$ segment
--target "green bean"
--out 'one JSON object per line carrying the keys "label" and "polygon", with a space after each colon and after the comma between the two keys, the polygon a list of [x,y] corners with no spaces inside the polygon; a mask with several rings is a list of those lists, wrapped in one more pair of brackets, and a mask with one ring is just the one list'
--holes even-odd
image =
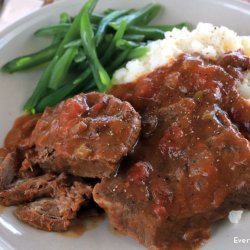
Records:
{"label": "green bean", "polygon": [[75,87],[75,86],[71,84],[67,84],[65,85],[59,89],[46,96],[40,101],[36,107],[36,112],[43,112],[46,107],[49,106],[51,106],[50,107],[55,105],[64,99]]}
{"label": "green bean", "polygon": [[47,91],[47,89],[50,77],[54,67],[57,62],[59,57],[57,56],[55,56],[43,73],[38,82],[34,91],[33,92],[32,96],[28,99],[24,106],[24,110],[27,112],[30,112],[34,114],[36,112],[35,107],[41,98],[44,97]]}
{"label": "green bean", "polygon": [[[96,48],[98,56],[99,55],[103,55],[110,45],[111,42],[113,38],[113,35],[111,34],[107,34],[104,39],[104,42],[102,43]],[[79,64],[79,69],[84,70],[89,66],[86,59],[82,61],[87,62],[83,64],[81,64],[83,63]],[[84,52],[83,50],[83,52],[85,56],[86,57],[85,53]],[[82,40],[81,43],[82,45]]]}
{"label": "green bean", "polygon": [[105,32],[110,22],[111,22],[122,16],[123,16],[129,13],[131,11],[129,10],[116,10],[118,11],[114,11],[104,17],[101,21],[98,27],[97,31],[95,35],[95,39],[96,45],[97,46],[101,43],[105,35]]}
{"label": "green bean", "polygon": [[128,58],[128,60],[131,60],[143,57],[144,56],[148,53],[148,48],[146,47],[139,47],[134,49],[129,53]]}
{"label": "green bean", "polygon": [[97,0],[88,0],[87,2],[82,8],[79,13],[75,18],[70,28],[64,38],[59,47],[57,51],[57,55],[61,56],[64,52],[64,46],[70,42],[71,41],[79,37],[80,36],[79,32],[80,28],[81,19],[83,15],[84,12],[86,14],[84,15],[89,15],[90,12],[92,12],[94,7],[96,6]]}
{"label": "green bean", "polygon": [[[98,54],[106,51],[107,47],[109,46],[111,41],[112,41],[113,35],[111,34],[106,34],[104,38],[104,43],[100,44],[97,48]],[[82,41],[80,38],[69,43],[64,46],[66,48],[74,47],[78,47],[82,45]],[[86,59],[86,57],[85,53],[81,50],[79,51],[82,53],[78,53],[77,58],[75,58],[75,62],[79,63],[80,62],[85,61],[82,58]],[[79,55],[80,54],[82,55]]]}
{"label": "green bean", "polygon": [[135,48],[140,46],[140,44],[132,41],[128,41],[124,39],[121,39],[116,42],[116,46],[118,49],[125,50],[132,48]]}
{"label": "green bean", "polygon": [[29,69],[40,65],[45,63],[49,61],[53,58],[56,53],[58,47],[58,43],[49,46],[46,48],[39,51],[35,53],[16,58],[7,63],[2,67],[2,71],[9,73],[11,73]]}
{"label": "green bean", "polygon": [[87,79],[87,77],[89,77],[91,73],[91,69],[89,68],[87,68],[82,74],[73,81],[73,85],[77,85]]}
{"label": "green bean", "polygon": [[111,42],[106,52],[105,51],[105,55],[102,57],[101,61],[103,65],[107,64],[108,61],[112,55],[115,49],[116,43],[118,40],[122,39],[124,34],[126,30],[127,24],[125,21],[122,21],[119,28],[116,33]]}
{"label": "green bean", "polygon": [[105,51],[102,52],[106,52],[106,51],[113,39],[114,38],[114,34],[107,34],[104,39],[104,41],[101,45],[100,44],[98,48],[105,50]]}
{"label": "green bean", "polygon": [[156,4],[148,4],[143,8],[130,14],[119,18],[115,21],[110,23],[110,26],[116,30],[118,29],[122,21],[124,21],[126,22],[128,27],[132,25],[136,25],[137,24],[141,25],[145,25],[149,23],[159,12],[161,8],[160,5]]}
{"label": "green bean", "polygon": [[90,17],[91,23],[94,24],[98,25],[101,21],[103,19],[104,15],[96,14],[97,13],[92,13],[92,15]]}
{"label": "green bean", "polygon": [[184,22],[174,25],[153,25],[148,27],[153,28],[154,28],[164,31],[164,32],[171,31],[174,29],[172,28],[176,28],[180,29],[184,27],[188,28],[190,30],[192,29],[192,25],[191,24],[186,22]]}
{"label": "green bean", "polygon": [[86,58],[83,62],[79,63],[76,63],[76,67],[74,67],[79,73],[80,74],[86,70],[88,67],[89,69],[89,62],[87,57],[85,54]]}
{"label": "green bean", "polygon": [[122,51],[124,52],[119,53],[115,60],[107,67],[108,73],[109,71],[112,75],[113,74],[115,70],[119,69],[126,61],[139,58],[145,56],[148,51],[148,48],[146,47],[140,47],[133,49],[129,49]]}
{"label": "green bean", "polygon": [[[98,55],[102,55],[103,57],[103,55],[110,45],[110,43],[112,40],[113,39],[113,35],[109,34],[107,35],[106,35],[103,43],[102,43],[96,48],[97,52]],[[85,70],[88,65],[87,63],[83,63],[85,64],[79,64],[80,69]],[[84,60],[81,61],[83,62],[87,62],[87,60],[85,59],[87,59],[85,54],[83,50],[82,52],[82,56]],[[81,59],[81,58],[80,54],[79,57],[75,58],[75,62],[78,63],[80,63]]]}
{"label": "green bean", "polygon": [[75,89],[79,88],[79,85],[84,84],[82,85],[86,85],[86,83],[84,82],[90,75],[92,70],[88,69],[87,70],[76,79],[75,79],[73,83],[67,84],[56,90],[51,93],[43,98],[38,104],[36,107],[36,111],[39,112],[43,112],[44,109],[48,106],[53,106],[55,105],[64,99],[72,93]]}
{"label": "green bean", "polygon": [[62,12],[60,15],[60,23],[72,23],[72,19],[70,15],[66,12]]}
{"label": "green bean", "polygon": [[114,71],[119,68],[125,63],[127,59],[129,54],[131,53],[131,49],[127,49],[129,50],[125,50],[118,54],[114,61],[112,61],[110,65],[107,67],[107,71],[111,74],[113,74]]}
{"label": "green bean", "polygon": [[50,26],[43,28],[40,29],[35,32],[34,35],[38,37],[51,36],[60,35],[64,35],[68,32],[70,27],[71,27],[71,24],[67,23],[62,23],[64,24],[61,24]]}
{"label": "green bean", "polygon": [[140,34],[125,34],[124,37],[125,41],[126,40],[137,42],[142,42],[145,38],[145,36]]}
{"label": "green bean", "polygon": [[104,39],[106,43],[110,43],[112,40],[114,35],[112,34],[107,34]]}
{"label": "green bean", "polygon": [[99,90],[102,92],[105,91],[110,84],[110,79],[107,73],[101,64],[98,58],[96,51],[94,39],[94,33],[92,27],[91,27],[89,10],[85,9],[81,14],[80,25],[80,33],[85,53],[89,61],[90,67],[92,71]]}
{"label": "green bean", "polygon": [[[3,66],[2,70],[11,73],[17,71],[23,70],[51,61],[43,73],[32,95],[26,103],[24,109],[32,113],[41,112],[48,106],[53,106],[59,102],[81,91],[89,91],[98,90],[104,93],[111,85],[111,81],[109,75],[113,75],[114,71],[121,67],[129,60],[142,57],[146,55],[148,51],[148,47],[144,46],[151,40],[162,39],[166,31],[170,31],[175,27],[180,28],[184,27],[191,28],[190,24],[185,22],[174,25],[148,25],[151,21],[160,11],[160,6],[157,4],[150,4],[139,10],[121,10],[107,9],[103,15],[92,13],[98,0],[88,0],[75,17],[71,17],[68,13],[60,13],[60,24],[42,28],[36,31],[35,35],[40,37],[51,36],[53,39],[53,44],[42,50],[29,55],[17,58],[8,63]],[[75,79],[68,81],[64,79],[72,79],[73,75]]]}
{"label": "green bean", "polygon": [[61,35],[59,36],[64,36],[68,31],[71,26],[72,25],[70,20],[69,19],[71,18],[67,13],[63,12],[60,16],[60,23],[56,25],[49,26],[38,29],[34,34],[34,35],[38,37],[54,36]]}
{"label": "green bean", "polygon": [[74,59],[75,64],[76,63],[80,63],[84,62],[87,58],[83,50],[81,49],[79,49],[77,54]]}
{"label": "green bean", "polygon": [[[146,14],[142,15],[142,19],[138,18],[138,22],[134,22],[134,24],[142,25],[146,25],[148,24],[158,15],[162,8],[161,5],[157,4],[154,4],[150,5],[152,6],[148,5],[148,13],[145,9],[145,13]],[[144,8],[147,9],[147,6]]]}
{"label": "green bean", "polygon": [[138,26],[132,26],[128,28],[127,33],[128,34],[139,34],[144,35],[147,40],[152,40],[163,39],[164,37],[164,31],[161,30],[156,28],[150,27],[145,27],[147,26],[142,27]]}
{"label": "green bean", "polygon": [[104,38],[104,40],[96,49],[98,57],[101,58],[103,57],[107,50],[110,45],[111,42],[114,36],[113,34],[106,34]]}
{"label": "green bean", "polygon": [[83,87],[82,92],[86,92],[84,93],[92,91],[97,91],[98,89],[97,90],[96,85],[94,81],[91,81],[90,84],[84,86],[84,89]]}
{"label": "green bean", "polygon": [[[72,19],[69,15],[68,13],[64,12],[60,14],[60,20],[59,24],[67,24],[72,23]],[[63,38],[66,35],[64,34],[55,34],[54,39],[53,37],[53,42],[51,43],[57,43],[61,42]]]}
{"label": "green bean", "polygon": [[82,44],[82,40],[81,39],[78,39],[74,40],[70,42],[63,47],[66,49],[72,47],[78,47]]}
{"label": "green bean", "polygon": [[69,92],[70,94],[75,87],[75,86],[71,84],[67,84],[65,85],[59,89],[46,96],[40,101],[36,107],[36,111],[40,113],[41,112],[43,112],[46,107],[51,107],[55,105],[61,101],[67,96]]}
{"label": "green bean", "polygon": [[[58,35],[65,36],[65,35],[69,30],[72,24],[70,20],[67,18],[72,18],[69,16],[67,16],[62,18],[60,24],[55,25],[51,26],[44,27],[38,30],[34,33],[35,36],[40,37],[53,36]],[[97,25],[104,17],[100,15],[94,15],[92,19],[94,20],[92,25]],[[60,15],[65,14],[69,15],[67,13],[63,13]]]}
{"label": "green bean", "polygon": [[174,28],[181,28],[186,27],[190,28],[190,24],[189,26],[188,23],[179,23],[181,24],[173,25],[165,25],[147,26],[141,27],[143,26],[132,26],[128,28],[127,33],[127,34],[144,35],[147,40],[151,40],[162,39],[165,37],[164,34],[166,31],[170,31]]}
{"label": "green bean", "polygon": [[78,49],[77,47],[69,47],[65,52],[59,59],[55,65],[52,73],[50,79],[48,87],[55,90],[55,89],[59,88],[62,83],[64,78],[67,74],[72,63],[77,53]]}
{"label": "green bean", "polygon": [[66,75],[73,60],[76,52],[76,48],[74,47],[70,48],[65,52],[64,53],[65,49],[64,46],[71,41],[75,39],[79,36],[79,32],[81,17],[83,13],[88,13],[92,11],[95,6],[97,2],[97,0],[89,0],[82,8],[79,13],[74,20],[68,31],[56,52],[56,56],[59,56],[60,58],[56,64],[54,65],[54,69],[52,69],[51,73],[53,73],[50,78],[49,83],[49,87],[52,89],[57,89],[60,85],[62,82],[63,77]]}
{"label": "green bean", "polygon": [[[90,16],[90,20],[92,25],[99,25],[100,22],[104,16],[104,15],[97,13],[92,13]],[[75,19],[74,17],[73,20]]]}

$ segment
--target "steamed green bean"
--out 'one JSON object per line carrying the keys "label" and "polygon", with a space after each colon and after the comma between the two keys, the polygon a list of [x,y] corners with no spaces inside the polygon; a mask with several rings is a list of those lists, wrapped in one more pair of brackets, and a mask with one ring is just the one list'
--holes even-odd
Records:
{"label": "steamed green bean", "polygon": [[159,12],[161,8],[160,5],[156,4],[149,4],[143,8],[128,15],[122,17],[113,22],[110,23],[110,26],[117,30],[123,21],[125,21],[126,22],[128,27],[132,25],[140,24],[141,25],[145,25],[149,23]]}
{"label": "steamed green bean", "polygon": [[161,30],[156,28],[150,27],[134,26],[132,26],[128,28],[127,34],[139,34],[144,35],[147,40],[152,40],[163,39],[164,37],[164,31]]}
{"label": "steamed green bean", "polygon": [[109,76],[101,64],[98,58],[96,51],[94,38],[94,34],[93,30],[91,26],[89,10],[87,8],[81,13],[80,20],[80,32],[84,49],[86,55],[89,60],[91,70],[92,70],[98,88],[101,92],[105,91],[108,87],[110,85],[111,81]]}
{"label": "steamed green bean", "polygon": [[67,23],[62,23],[64,24],[60,24],[47,27],[39,29],[33,34],[38,37],[50,36],[61,35],[65,35],[69,30],[71,26],[71,24]]}
{"label": "steamed green bean", "polygon": [[88,0],[75,17],[66,12],[61,13],[59,23],[47,27],[43,27],[35,32],[35,37],[48,37],[52,38],[52,44],[38,52],[16,58],[5,64],[2,68],[3,71],[10,73],[29,69],[47,63],[47,66],[41,76],[33,93],[24,106],[24,110],[33,113],[38,112],[42,112],[46,106],[53,106],[64,99],[82,91],[86,92],[96,90],[103,92],[107,91],[112,86],[111,77],[116,70],[123,66],[130,60],[143,57],[149,51],[146,45],[155,40],[164,38],[164,32],[170,31],[174,28],[181,28],[185,27],[190,28],[190,24],[185,22],[174,25],[156,25],[149,24],[161,10],[160,4],[149,4],[142,8],[137,10],[131,9],[120,10],[112,9],[107,9],[101,14],[92,13],[97,3],[97,0]]}
{"label": "steamed green bean", "polygon": [[131,11],[129,10],[116,10],[118,11],[114,11],[104,17],[101,21],[97,30],[96,35],[95,33],[95,38],[96,46],[100,46],[99,45],[102,41],[105,35],[106,30],[109,25],[109,23],[115,20],[120,17],[125,15]]}
{"label": "steamed green bean", "polygon": [[58,44],[58,43],[49,46],[35,53],[24,56],[19,57],[12,60],[3,66],[2,69],[5,72],[12,73],[20,71],[29,69],[40,65],[50,61],[55,55],[57,50]]}
{"label": "steamed green bean", "polygon": [[61,86],[63,80],[67,74],[72,63],[77,53],[78,49],[77,47],[69,47],[65,52],[59,59],[55,65],[52,73],[50,78],[48,87],[52,89],[56,89]]}
{"label": "steamed green bean", "polygon": [[59,57],[57,56],[55,56],[49,64],[48,66],[42,74],[31,97],[28,99],[24,106],[24,110],[27,112],[35,113],[36,112],[35,108],[40,99],[45,96],[47,92],[47,88],[49,83],[49,80],[53,71],[54,67],[57,62]]}

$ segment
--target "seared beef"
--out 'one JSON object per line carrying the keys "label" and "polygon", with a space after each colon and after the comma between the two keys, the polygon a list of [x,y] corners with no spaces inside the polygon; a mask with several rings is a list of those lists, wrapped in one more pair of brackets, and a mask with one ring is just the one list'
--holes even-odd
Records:
{"label": "seared beef", "polygon": [[111,179],[105,178],[94,189],[94,200],[106,211],[113,226],[121,232],[133,237],[150,249],[192,249],[209,237],[210,229],[213,222],[226,217],[230,211],[245,208],[250,209],[250,144],[241,132],[247,132],[234,124],[235,120],[246,129],[250,127],[250,103],[240,96],[236,87],[243,78],[244,70],[250,69],[250,63],[244,65],[241,60],[250,61],[238,52],[220,59],[218,63],[204,60],[198,56],[182,55],[172,66],[159,68],[147,76],[140,78],[137,82],[117,86],[110,90],[112,94],[123,100],[129,101],[142,116],[142,134],[134,150],[122,164],[116,177]]}
{"label": "seared beef", "polygon": [[50,198],[46,198],[21,206],[16,209],[15,214],[17,218],[23,221],[36,228],[49,231],[65,231],[69,228],[71,220],[76,217],[76,214],[82,205],[87,205],[90,198],[91,198],[92,188],[85,184],[78,182],[74,182],[71,187],[61,187],[57,189],[54,199]]}
{"label": "seared beef", "polygon": [[13,181],[17,174],[18,169],[17,168],[18,163],[17,162],[17,157],[16,153],[8,153],[4,159],[0,163],[0,191],[5,189],[8,185],[10,185],[12,181]]}
{"label": "seared beef", "polygon": [[28,179],[23,179],[25,180],[20,179],[15,182],[9,186],[7,190],[0,192],[0,204],[7,206],[17,205],[32,201],[35,199],[42,197],[49,197],[54,196],[55,188],[64,184],[65,186],[66,175],[62,174],[58,177],[53,174],[45,174],[45,175]]}
{"label": "seared beef", "polygon": [[80,94],[63,102],[54,108],[47,108],[38,122],[30,138],[30,147],[34,146],[37,155],[29,159],[35,164],[39,164],[45,171],[63,172],[67,172],[76,176],[89,177],[99,177],[99,178],[111,176],[115,174],[120,161],[132,149],[138,138],[141,125],[140,117],[129,103],[120,101],[112,96],[94,92],[87,94]]}

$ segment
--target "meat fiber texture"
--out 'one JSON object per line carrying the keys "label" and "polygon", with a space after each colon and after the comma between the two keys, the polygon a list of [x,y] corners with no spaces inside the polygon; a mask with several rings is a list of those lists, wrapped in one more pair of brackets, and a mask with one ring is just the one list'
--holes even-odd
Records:
{"label": "meat fiber texture", "polygon": [[66,172],[76,176],[89,177],[96,177],[100,178],[104,177],[113,176],[116,172],[120,162],[129,152],[133,147],[138,139],[141,127],[141,123],[140,116],[128,102],[123,102],[113,96],[97,93],[91,93],[87,94],[80,94],[61,103],[56,108],[47,108],[38,122],[30,138],[30,147],[35,146],[36,155],[30,159],[33,164],[39,164],[45,171]]}
{"label": "meat fiber texture", "polygon": [[89,186],[81,182],[76,181],[69,187],[63,187],[58,188],[54,194],[54,198],[45,198],[20,206],[15,210],[15,214],[17,218],[26,223],[36,228],[49,231],[63,232],[68,230],[72,219],[76,218],[76,213],[80,210],[81,206],[87,206],[92,194],[92,188]]}
{"label": "meat fiber texture", "polygon": [[48,231],[67,231],[71,225],[71,221],[76,217],[77,213],[82,206],[87,206],[92,196],[92,187],[81,180],[66,175],[62,173],[58,176],[51,174],[46,174],[31,178],[23,179],[19,179],[7,187],[4,191],[0,192],[0,204],[7,206],[19,205],[14,212],[17,218],[26,223],[36,228]]}
{"label": "meat fiber texture", "polygon": [[92,197],[92,188],[96,180],[92,180],[90,186],[80,177],[104,177],[115,175],[121,159],[130,152],[138,139],[141,127],[141,117],[128,102],[123,102],[112,96],[94,92],[87,94],[80,94],[61,103],[53,108],[47,108],[44,113],[33,116],[24,116],[17,119],[12,129],[8,134],[5,141],[5,148],[0,150],[0,204],[7,206],[20,205],[15,211],[16,217],[26,223],[39,229],[50,231],[67,231],[81,206],[87,206]]}

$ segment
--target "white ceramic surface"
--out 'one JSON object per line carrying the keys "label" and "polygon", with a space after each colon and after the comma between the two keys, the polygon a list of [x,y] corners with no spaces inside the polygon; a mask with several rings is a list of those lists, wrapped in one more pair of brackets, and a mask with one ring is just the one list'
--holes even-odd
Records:
{"label": "white ceramic surface", "polygon": [[[66,237],[55,233],[49,233],[33,229],[17,221],[12,214],[12,209],[6,209],[0,216],[0,250],[8,250],[12,249],[25,250],[67,250],[75,249],[98,250],[134,250],[145,249],[131,239],[123,236],[114,235],[108,228],[108,224],[106,220],[96,228],[85,233],[79,238]],[[182,21],[188,21],[194,24],[200,21],[209,22],[219,25],[225,25],[235,30],[240,34],[250,35],[250,4],[235,0],[143,0],[138,1],[118,0],[100,0],[96,11],[98,11],[108,8],[135,8],[140,7],[149,2],[158,2],[167,7],[164,12],[162,12],[157,22],[163,23],[174,23]],[[76,13],[85,1],[81,0],[67,0],[44,8],[37,12],[25,18],[8,28],[0,34],[0,66],[13,57],[34,51],[44,46],[47,41],[35,38],[32,35],[35,30],[43,26],[55,23],[58,19],[58,15],[63,11],[67,11],[71,13]],[[0,73],[0,145],[16,117],[21,114],[21,108],[24,102],[31,93],[39,76],[38,70],[25,73],[10,75]],[[239,249],[250,249],[250,242],[245,244],[234,244],[234,237],[245,238],[250,238],[250,213],[245,213],[241,222],[237,225],[233,225],[226,221],[221,222],[215,226],[212,239],[202,248],[206,250]]]}

